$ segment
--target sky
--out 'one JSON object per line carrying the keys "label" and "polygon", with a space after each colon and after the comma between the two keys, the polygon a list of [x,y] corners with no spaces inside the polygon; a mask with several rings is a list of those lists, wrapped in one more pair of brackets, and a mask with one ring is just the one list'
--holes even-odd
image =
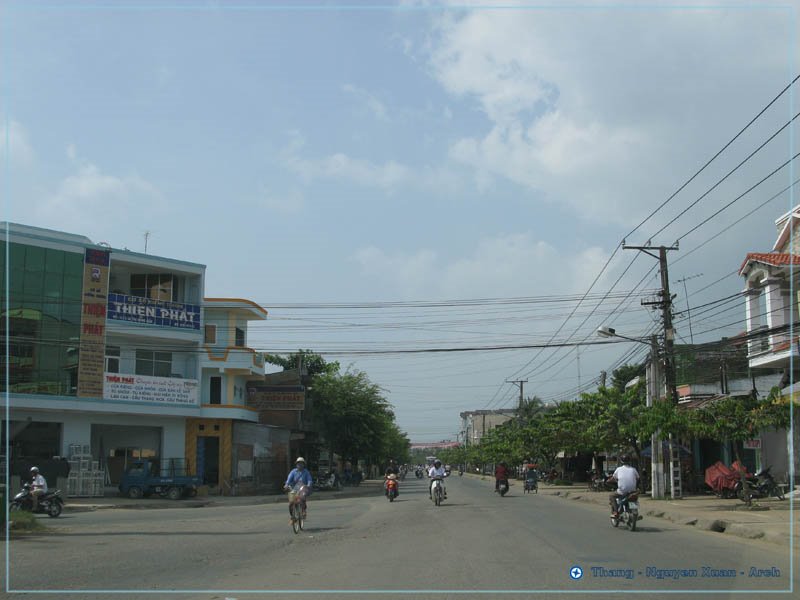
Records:
{"label": "sky", "polygon": [[[704,169],[700,170],[798,75],[797,6],[731,2],[716,7],[694,2],[622,3],[362,2],[26,2],[9,0],[0,7],[0,91],[3,219],[74,233],[121,248],[147,252],[207,265],[206,296],[249,298],[267,308],[270,318],[250,325],[248,345],[270,353],[310,348],[350,369],[365,371],[393,404],[399,426],[416,442],[456,439],[462,411],[514,407],[520,390],[506,380],[525,380],[524,393],[555,403],[596,388],[600,372],[643,357],[648,348],[634,342],[597,345],[596,329],[605,324],[630,337],[648,336],[658,325],[658,315],[639,303],[660,286],[654,258],[620,245],[680,245],[668,254],[679,344],[690,339],[686,310],[740,293],[745,284],[736,273],[747,252],[770,252],[776,237],[775,220],[796,205],[797,163],[789,163],[747,194],[743,193],[796,155],[797,126],[791,123],[752,157],[747,157],[798,113],[800,83],[790,88]],[[738,300],[690,312],[692,340],[707,342],[744,331],[744,302]]]}

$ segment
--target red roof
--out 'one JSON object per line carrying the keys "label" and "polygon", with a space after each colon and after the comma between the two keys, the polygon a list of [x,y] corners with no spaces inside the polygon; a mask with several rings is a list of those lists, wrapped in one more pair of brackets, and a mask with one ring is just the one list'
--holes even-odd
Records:
{"label": "red roof", "polygon": [[792,254],[780,253],[748,253],[739,270],[740,276],[749,262],[758,262],[767,264],[771,266],[796,265],[800,265],[800,256]]}

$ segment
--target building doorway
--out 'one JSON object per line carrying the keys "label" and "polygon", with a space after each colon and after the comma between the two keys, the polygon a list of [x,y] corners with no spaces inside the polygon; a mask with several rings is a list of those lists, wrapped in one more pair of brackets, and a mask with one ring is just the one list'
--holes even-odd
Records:
{"label": "building doorway", "polygon": [[198,436],[197,441],[197,474],[206,485],[215,486],[219,486],[220,464],[219,455],[220,445],[220,441],[219,437],[211,436]]}

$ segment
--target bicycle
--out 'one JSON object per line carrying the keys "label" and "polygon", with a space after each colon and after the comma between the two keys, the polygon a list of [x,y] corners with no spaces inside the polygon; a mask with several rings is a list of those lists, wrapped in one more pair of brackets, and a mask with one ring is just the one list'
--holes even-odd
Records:
{"label": "bicycle", "polygon": [[288,492],[289,509],[292,527],[295,534],[297,534],[303,529],[307,514],[306,497],[307,499],[309,488],[305,485],[300,485],[293,488],[286,488]]}

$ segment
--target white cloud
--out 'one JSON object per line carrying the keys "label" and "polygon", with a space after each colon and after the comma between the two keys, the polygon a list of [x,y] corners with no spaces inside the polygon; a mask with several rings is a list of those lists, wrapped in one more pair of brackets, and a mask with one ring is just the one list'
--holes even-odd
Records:
{"label": "white cloud", "polygon": [[485,130],[461,137],[452,144],[449,157],[475,170],[477,181],[485,183],[491,173],[528,187],[588,218],[628,224],[645,213],[654,190],[665,190],[662,199],[718,148],[708,140],[726,140],[742,123],[742,115],[751,114],[786,83],[785,54],[790,32],[777,11],[673,10],[640,11],[599,7],[595,10],[546,10],[542,9],[451,11],[436,15],[428,60],[429,70],[445,91],[462,101],[474,103],[487,118]]}
{"label": "white cloud", "polygon": [[159,215],[165,214],[160,193],[153,185],[137,175],[118,176],[105,173],[93,163],[84,163],[77,171],[61,180],[53,193],[38,202],[32,202],[29,208],[32,212],[30,217],[34,224],[65,231],[74,231],[113,240],[114,245],[121,245],[121,240],[130,239],[131,229],[138,225],[147,229]]}
{"label": "white cloud", "polygon": [[13,167],[25,167],[31,165],[35,157],[34,151],[29,139],[27,131],[18,121],[11,120],[6,123],[0,123],[0,160],[4,165],[6,160],[9,160],[9,164]]}
{"label": "white cloud", "polygon": [[321,179],[342,181],[369,188],[378,188],[390,193],[404,186],[412,186],[416,188],[432,189],[442,192],[460,190],[463,186],[463,180],[455,171],[447,166],[437,167],[424,166],[415,167],[392,160],[381,163],[351,156],[343,152],[338,152],[319,158],[307,158],[303,154],[306,149],[306,140],[300,132],[294,131],[290,133],[290,141],[280,153],[280,160],[284,166],[307,183]]}
{"label": "white cloud", "polygon": [[388,120],[387,109],[384,103],[379,100],[375,95],[364,89],[355,86],[351,84],[346,84],[341,87],[343,91],[356,98],[356,100],[364,106],[377,118],[381,120]]}

